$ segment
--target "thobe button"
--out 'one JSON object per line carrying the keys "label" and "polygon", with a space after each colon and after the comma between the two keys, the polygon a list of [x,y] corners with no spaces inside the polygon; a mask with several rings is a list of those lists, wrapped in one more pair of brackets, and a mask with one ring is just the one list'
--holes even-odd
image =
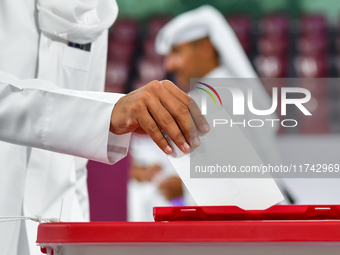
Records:
{"label": "thobe button", "polygon": [[47,41],[47,47],[51,47],[50,46],[52,42],[53,41],[49,38]]}

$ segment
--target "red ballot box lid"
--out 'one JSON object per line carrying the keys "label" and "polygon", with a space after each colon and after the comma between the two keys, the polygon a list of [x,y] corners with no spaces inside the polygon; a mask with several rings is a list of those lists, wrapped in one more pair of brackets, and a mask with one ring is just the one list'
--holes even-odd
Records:
{"label": "red ballot box lid", "polygon": [[44,247],[55,244],[60,245],[72,245],[97,244],[104,243],[108,244],[121,243],[195,243],[226,242],[340,242],[340,221],[329,221],[211,221],[151,222],[113,222],[61,223],[44,223],[39,225],[37,241],[39,245]]}
{"label": "red ballot box lid", "polygon": [[197,206],[189,207],[185,206],[181,207],[154,207],[153,212],[155,221],[219,221],[252,220],[340,220],[340,205],[275,205],[265,210],[245,210],[236,206]]}
{"label": "red ballot box lid", "polygon": [[212,221],[152,222],[100,222],[78,223],[44,223],[39,225],[38,230],[37,243],[42,247],[57,245],[76,245],[97,244],[104,243],[108,244],[127,243],[199,243],[203,242],[207,243],[214,242],[340,242],[340,221],[331,220],[329,221],[318,221]]}

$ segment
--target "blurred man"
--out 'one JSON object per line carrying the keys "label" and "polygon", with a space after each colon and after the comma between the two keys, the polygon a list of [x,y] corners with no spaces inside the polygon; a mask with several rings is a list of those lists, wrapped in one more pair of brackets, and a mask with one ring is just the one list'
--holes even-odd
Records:
{"label": "blurred man", "polygon": [[[157,36],[155,46],[157,52],[165,56],[164,66],[168,72],[173,73],[178,86],[187,93],[190,89],[190,78],[233,78],[232,82],[237,83],[236,78],[253,78],[250,83],[255,92],[253,100],[258,109],[269,109],[271,104],[271,99],[261,83],[257,80],[258,77],[244,51],[235,34],[222,14],[217,10],[211,6],[206,5],[178,16],[172,20],[161,29]],[[248,128],[241,129],[260,157],[264,162],[269,163],[279,162],[279,158],[275,141],[277,128],[270,128],[262,127],[260,128]],[[241,79],[239,79],[241,88],[245,93],[247,89],[243,84]],[[226,104],[225,108],[227,112],[231,113],[231,107]],[[276,118],[275,113],[265,118]],[[244,119],[249,119],[252,117],[246,113]]]}
{"label": "blurred man", "polygon": [[[167,71],[174,73],[176,80],[183,89],[188,86],[191,78],[215,77],[226,78],[258,78],[242,47],[233,31],[222,14],[217,10],[211,6],[206,5],[178,16],[172,20],[161,29],[157,36],[155,46],[157,52],[162,55],[166,55],[164,65]],[[215,72],[210,74],[213,70]]]}
{"label": "blurred man", "polygon": [[[159,54],[165,55],[164,66],[167,72],[173,73],[175,77],[176,83],[181,89],[187,93],[190,91],[190,78],[254,78],[253,84],[257,92],[254,99],[254,104],[265,109],[270,102],[270,98],[261,83],[256,80],[257,76],[241,45],[233,31],[221,13],[211,6],[205,6],[182,14],[176,17],[163,27],[157,35],[155,46],[156,50]],[[144,183],[144,187],[141,185],[132,185],[130,181],[130,188],[134,188],[134,193],[139,194],[143,193],[143,189],[147,189],[146,186],[153,187],[153,191],[155,195],[154,199],[150,196],[143,196],[143,202],[135,200],[137,202],[129,201],[131,207],[136,209],[139,205],[139,211],[148,206],[164,205],[155,198],[161,194],[164,196],[171,196],[178,195],[182,183],[173,168],[172,173],[168,178],[163,180],[161,184],[153,182]],[[267,163],[272,163],[279,162],[279,158],[276,143],[276,128],[264,129],[266,128],[252,129],[242,130],[257,152],[263,161]],[[140,151],[145,151],[149,156],[153,154],[157,155],[157,151],[142,143],[138,143],[133,146]],[[185,205],[195,205],[195,203],[190,195],[184,187],[184,191]],[[230,112],[230,108],[226,107],[226,110]],[[274,116],[268,116],[268,118],[276,118]],[[149,174],[145,171],[145,177]],[[151,212],[151,206],[148,210]]]}
{"label": "blurred man", "polygon": [[[206,5],[178,16],[172,20],[161,29],[157,36],[155,45],[156,51],[160,54],[165,55],[164,66],[167,72],[173,73],[178,86],[184,91],[188,93],[190,90],[190,78],[231,78],[231,81],[237,83],[240,81],[240,87],[244,92],[248,89],[243,87],[243,81],[234,78],[253,78],[250,83],[256,93],[254,97],[254,104],[260,109],[269,109],[271,99],[260,82],[258,81],[258,77],[235,34],[222,14],[213,7]],[[280,159],[276,142],[276,136],[277,128],[255,128],[241,129],[264,163],[279,163]],[[227,105],[223,107],[229,112],[231,112],[231,106]],[[266,118],[276,118],[275,113]],[[252,117],[246,114],[244,117],[249,120]]]}
{"label": "blurred man", "polygon": [[208,36],[198,39],[192,41],[176,44],[172,47],[170,52],[165,56],[164,67],[167,72],[174,74],[178,86],[185,92],[189,92],[190,88],[190,78],[199,77],[197,78],[208,77],[229,77],[231,76],[227,69],[220,65],[219,55]]}
{"label": "blurred man", "polygon": [[[260,82],[255,80],[257,76],[251,64],[241,46],[236,36],[221,13],[210,6],[204,6],[176,17],[163,27],[157,36],[155,45],[157,53],[165,55],[164,67],[167,71],[174,74],[177,85],[187,93],[190,89],[190,78],[253,78],[252,86],[258,94],[254,99],[254,104],[260,109],[269,109],[268,102],[270,99]],[[287,199],[285,202],[304,204],[339,204],[340,199],[337,190],[338,185],[337,180],[331,179],[297,179],[288,178],[276,180]],[[276,137],[276,129],[262,127],[258,128],[241,129],[247,138],[251,143],[264,163],[276,164],[280,163],[277,146]],[[302,152],[296,156],[295,151],[287,158],[292,159],[297,157],[296,162],[310,163],[310,158]],[[265,117],[269,119],[277,119],[274,113],[273,115]],[[227,112],[231,112],[229,107],[225,105]],[[230,80],[237,83],[236,79]],[[295,147],[300,146],[296,143]],[[301,159],[305,157],[304,161]]]}

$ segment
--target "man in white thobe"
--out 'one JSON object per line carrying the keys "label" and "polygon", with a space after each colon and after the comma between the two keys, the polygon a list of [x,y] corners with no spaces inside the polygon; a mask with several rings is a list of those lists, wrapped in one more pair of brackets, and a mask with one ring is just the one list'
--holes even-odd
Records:
{"label": "man in white thobe", "polygon": [[[63,0],[6,0],[0,2],[0,174],[0,217],[15,216],[58,218],[63,198],[62,221],[79,221],[88,220],[88,201],[87,197],[85,161],[73,158],[75,156],[112,164],[116,162],[126,155],[131,131],[148,133],[161,149],[166,153],[171,153],[171,148],[162,134],[162,129],[166,131],[183,151],[189,151],[189,107],[185,102],[189,98],[168,81],[154,81],[142,88],[127,95],[98,92],[103,90],[105,74],[108,29],[117,17],[118,9],[116,1],[98,0],[89,1]],[[37,222],[0,222],[0,232],[1,254],[40,254],[39,248],[35,246]],[[176,123],[182,123],[187,131],[182,129],[184,136],[177,136],[182,131]],[[180,119],[174,115],[178,109],[184,112]],[[202,122],[199,127],[202,132],[204,119],[200,118]]]}

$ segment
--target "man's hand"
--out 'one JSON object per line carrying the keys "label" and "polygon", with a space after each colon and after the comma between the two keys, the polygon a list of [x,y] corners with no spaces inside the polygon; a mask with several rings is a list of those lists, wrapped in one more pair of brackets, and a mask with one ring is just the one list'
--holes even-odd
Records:
{"label": "man's hand", "polygon": [[184,152],[190,152],[190,146],[199,147],[200,143],[197,130],[206,133],[210,130],[209,125],[196,104],[190,97],[174,85],[172,82],[166,80],[164,81],[153,81],[121,98],[116,104],[112,112],[110,131],[115,134],[123,134],[131,132],[142,133],[148,133],[152,139],[164,152],[168,154],[172,153],[172,149],[161,131],[165,131],[170,138],[176,145],[180,149]]}
{"label": "man's hand", "polygon": [[183,194],[183,190],[182,183],[181,179],[177,176],[171,176],[160,183],[159,188],[159,189],[166,199],[170,201],[171,200],[175,198],[181,197]]}
{"label": "man's hand", "polygon": [[132,163],[130,170],[130,177],[138,181],[139,182],[151,182],[154,177],[162,170],[162,167],[160,165],[156,164],[151,165],[147,166],[141,166],[134,163]]}

